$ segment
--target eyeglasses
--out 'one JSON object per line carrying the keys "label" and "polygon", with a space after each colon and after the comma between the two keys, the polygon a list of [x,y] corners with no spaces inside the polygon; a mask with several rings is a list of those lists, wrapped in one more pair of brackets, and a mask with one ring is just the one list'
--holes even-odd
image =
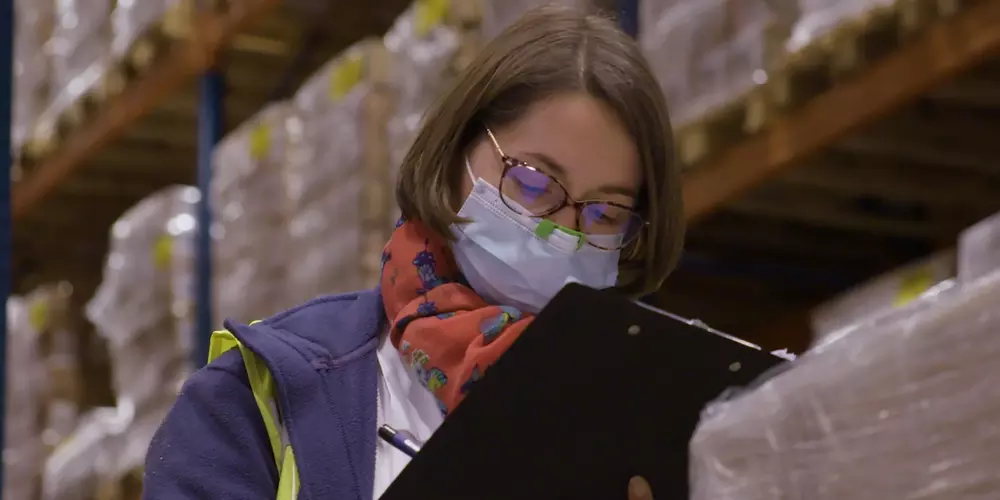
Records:
{"label": "eyeglasses", "polygon": [[603,250],[616,250],[624,248],[636,239],[647,224],[641,215],[630,207],[616,202],[600,200],[590,200],[578,201],[571,198],[566,189],[556,178],[520,160],[505,154],[492,132],[487,128],[487,133],[501,159],[503,166],[499,188],[501,199],[508,208],[519,214],[534,217],[546,217],[568,206],[573,207],[576,213],[577,230],[583,233],[585,241],[590,245]]}

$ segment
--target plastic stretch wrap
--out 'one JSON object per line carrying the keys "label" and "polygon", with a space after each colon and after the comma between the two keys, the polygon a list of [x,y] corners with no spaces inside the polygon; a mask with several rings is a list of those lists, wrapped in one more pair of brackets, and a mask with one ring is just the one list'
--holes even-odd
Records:
{"label": "plastic stretch wrap", "polygon": [[135,408],[123,402],[115,408],[95,408],[84,415],[72,437],[55,450],[46,462],[42,490],[42,500],[90,500],[100,484],[117,482],[142,466],[149,445],[156,430],[170,409],[170,402],[164,402],[139,414],[135,413]]}
{"label": "plastic stretch wrap", "polygon": [[277,103],[267,107],[230,134],[216,147],[213,160],[215,171],[212,186],[212,194],[217,227],[212,229],[218,240],[215,245],[215,293],[218,318],[233,318],[246,322],[269,316],[290,305],[286,297],[285,278],[286,266],[295,260],[288,255],[289,245],[281,239],[288,221],[289,204],[284,183],[284,172],[288,162],[290,127],[295,122],[293,109],[289,104]]}
{"label": "plastic stretch wrap", "polygon": [[57,117],[63,110],[96,85],[106,71],[111,60],[111,12],[114,1],[110,0],[56,0],[56,19],[50,46],[52,58],[51,88],[53,101],[47,112],[48,118]]}
{"label": "plastic stretch wrap", "polygon": [[995,361],[1000,352],[1000,274],[994,274],[936,297],[925,297],[821,344],[800,358],[793,365],[750,391],[708,407],[691,442],[692,500],[714,499],[913,500],[995,499],[1000,487],[1000,428],[996,423],[1000,418],[1000,365]]}
{"label": "plastic stretch wrap", "polygon": [[640,43],[655,73],[659,79],[671,110],[672,123],[676,127],[682,127],[735,101],[748,92],[756,85],[765,83],[769,51],[769,34],[779,17],[766,0],[665,0],[661,2],[642,2],[640,21]]}
{"label": "plastic stretch wrap", "polygon": [[30,137],[36,122],[48,104],[48,89],[50,77],[49,59],[46,54],[46,44],[51,36],[55,10],[52,1],[26,0],[16,0],[15,5],[14,72],[14,89],[12,131],[12,150],[17,152]]}
{"label": "plastic stretch wrap", "polygon": [[113,30],[112,47],[112,52],[117,58],[126,55],[134,42],[168,14],[170,10],[184,0],[119,0],[112,13],[112,26]]}
{"label": "plastic stretch wrap", "polygon": [[960,282],[968,282],[995,271],[1000,270],[1000,212],[988,218],[983,220],[963,231],[959,238],[958,247],[958,278]]}
{"label": "plastic stretch wrap", "polygon": [[112,227],[110,248],[101,285],[86,307],[87,316],[107,343],[112,366],[112,383],[117,402],[116,408],[96,408],[82,419],[70,438],[64,441],[47,461],[43,493],[45,500],[88,499],[100,481],[120,478],[142,465],[143,457],[132,448],[145,448],[190,371],[189,363],[194,265],[191,250],[196,231],[195,207],[201,195],[194,187],[176,186],[155,193],[126,212]]}
{"label": "plastic stretch wrap", "polygon": [[139,414],[134,414],[134,408],[122,403],[115,408],[95,408],[84,415],[72,437],[59,446],[45,462],[42,496],[42,500],[90,500],[101,483],[115,483],[142,466],[145,454],[156,430],[170,409],[170,404],[165,403]]}
{"label": "plastic stretch wrap", "polygon": [[364,104],[373,88],[367,76],[370,50],[374,42],[364,41],[353,46],[323,67],[304,84],[294,97],[294,104],[299,121],[295,129],[295,144],[287,172],[286,182],[293,211],[286,233],[289,238],[287,259],[295,264],[289,269],[287,286],[289,299],[300,302],[324,294],[340,292],[361,288],[360,251],[362,173],[365,138]]}
{"label": "plastic stretch wrap", "polygon": [[[443,19],[438,22],[426,24],[421,21],[417,7],[410,7],[395,23],[384,38],[385,45],[391,56],[393,70],[396,76],[392,79],[395,92],[394,112],[388,124],[391,182],[395,186],[398,170],[420,126],[423,117],[430,106],[445,90],[450,81],[449,67],[459,48],[460,40],[459,33],[453,28],[445,24]],[[398,216],[398,208],[394,208],[395,217],[391,216],[389,223]]]}
{"label": "plastic stretch wrap", "polygon": [[793,29],[787,45],[789,51],[796,51],[813,42],[846,21],[863,16],[867,10],[892,6],[896,0],[798,0],[799,18]]}
{"label": "plastic stretch wrap", "polygon": [[[592,9],[592,2],[588,0],[483,0],[483,22],[482,26],[483,34],[487,39],[495,37],[529,10],[546,5],[559,5],[588,10]],[[655,2],[645,0],[644,4]]]}
{"label": "plastic stretch wrap", "polygon": [[76,426],[82,389],[80,381],[79,350],[79,332],[75,331],[75,318],[71,304],[72,288],[67,282],[39,287],[26,296],[28,307],[28,318],[32,329],[36,334],[44,378],[44,397],[40,418],[43,430],[42,435],[43,443],[48,447],[55,446],[71,433]]}
{"label": "plastic stretch wrap", "polygon": [[910,264],[880,276],[849,291],[821,305],[813,312],[811,320],[815,337],[820,340],[827,335],[889,309],[905,305],[926,293],[936,290],[940,285],[949,283],[956,276],[956,257],[954,252],[946,251]]}
{"label": "plastic stretch wrap", "polygon": [[296,119],[291,129],[294,146],[289,155],[286,180],[291,206],[299,210],[325,197],[346,178],[352,177],[361,169],[363,149],[362,104],[371,87],[365,77],[367,61],[368,41],[349,48],[310,77],[296,93],[293,103]]}
{"label": "plastic stretch wrap", "polygon": [[3,453],[4,480],[2,497],[8,499],[32,499],[36,497],[44,458],[45,447],[40,436],[42,432],[40,418],[44,395],[45,377],[44,367],[38,345],[38,333],[30,323],[28,305],[23,299],[14,297],[7,300],[7,358],[5,366],[7,385],[6,389],[5,442]]}

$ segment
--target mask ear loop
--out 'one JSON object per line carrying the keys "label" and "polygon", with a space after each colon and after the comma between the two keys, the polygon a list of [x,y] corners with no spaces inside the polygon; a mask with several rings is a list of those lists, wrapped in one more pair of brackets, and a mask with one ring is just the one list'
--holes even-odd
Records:
{"label": "mask ear loop", "polygon": [[467,172],[473,184],[475,184],[476,180],[477,180],[473,173],[472,169],[471,168],[471,164],[468,156],[466,156],[465,159],[465,164]]}

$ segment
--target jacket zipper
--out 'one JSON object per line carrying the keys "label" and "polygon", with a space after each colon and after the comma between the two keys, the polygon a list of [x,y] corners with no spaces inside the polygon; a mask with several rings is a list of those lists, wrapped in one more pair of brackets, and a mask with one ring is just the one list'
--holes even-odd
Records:
{"label": "jacket zipper", "polygon": [[[375,448],[371,465],[373,473],[372,477],[377,481],[377,476],[378,472],[377,467],[380,451],[380,441],[378,435],[378,427],[380,423],[385,424],[385,418],[383,414],[382,401],[383,394],[381,369],[380,367],[376,393],[376,429],[370,429],[371,432],[375,433],[376,437],[374,444]],[[371,494],[374,500],[374,489],[373,487]]]}

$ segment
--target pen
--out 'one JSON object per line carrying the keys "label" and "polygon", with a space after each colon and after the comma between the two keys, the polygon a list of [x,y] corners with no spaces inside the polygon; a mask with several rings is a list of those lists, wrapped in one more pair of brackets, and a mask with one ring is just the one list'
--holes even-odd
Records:
{"label": "pen", "polygon": [[413,459],[420,450],[420,446],[413,439],[409,438],[404,434],[387,425],[382,425],[378,430],[378,436],[390,444]]}

